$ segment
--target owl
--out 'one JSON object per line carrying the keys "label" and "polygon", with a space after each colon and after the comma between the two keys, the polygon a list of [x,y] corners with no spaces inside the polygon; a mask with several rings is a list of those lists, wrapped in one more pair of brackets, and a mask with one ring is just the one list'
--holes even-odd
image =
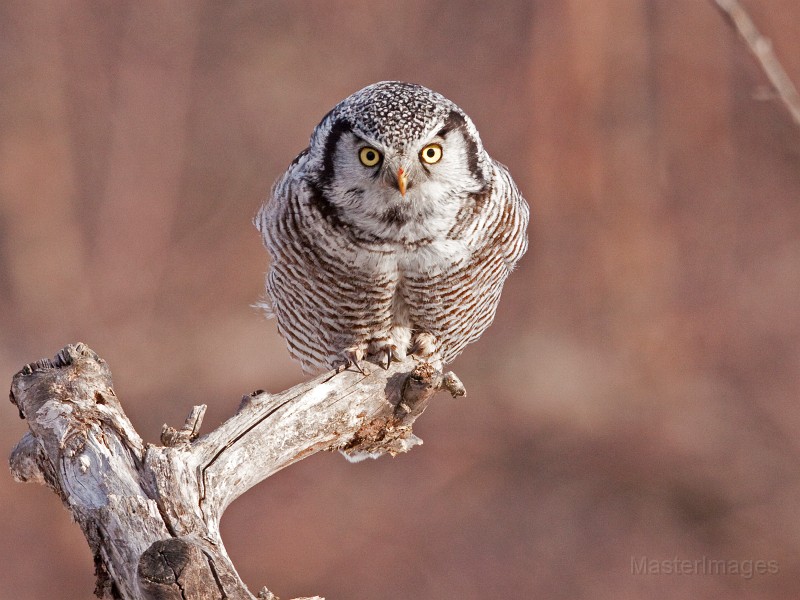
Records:
{"label": "owl", "polygon": [[505,280],[527,248],[528,206],[505,167],[489,157],[470,118],[454,103],[434,91],[416,84],[388,81],[367,86],[336,105],[313,130],[308,149],[301,151],[278,182],[254,221],[272,258],[266,281],[265,309],[277,318],[277,326],[291,354],[309,373],[353,364],[368,356],[385,365],[411,354],[438,367],[453,360],[466,345],[478,339],[493,320]]}

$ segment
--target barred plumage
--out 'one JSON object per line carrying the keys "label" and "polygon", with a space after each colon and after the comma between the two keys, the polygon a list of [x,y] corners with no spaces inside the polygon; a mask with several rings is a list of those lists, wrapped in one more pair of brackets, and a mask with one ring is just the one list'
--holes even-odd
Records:
{"label": "barred plumage", "polygon": [[309,147],[296,158],[273,189],[272,198],[262,208],[255,220],[273,260],[265,282],[269,301],[264,306],[274,314],[291,353],[308,372],[332,367],[372,354],[399,359],[412,352],[439,365],[453,360],[469,342],[475,341],[492,322],[505,279],[527,248],[528,207],[505,168],[488,156],[469,117],[451,101],[419,85],[383,81],[360,90],[337,105],[314,130]]}

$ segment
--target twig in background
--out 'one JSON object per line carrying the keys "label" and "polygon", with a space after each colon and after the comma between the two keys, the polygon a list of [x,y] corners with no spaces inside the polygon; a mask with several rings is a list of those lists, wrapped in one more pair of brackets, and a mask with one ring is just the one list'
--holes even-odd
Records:
{"label": "twig in background", "polygon": [[717,6],[729,17],[751,51],[756,56],[763,70],[774,87],[796,123],[800,126],[800,95],[773,51],[771,41],[760,33],[747,12],[738,0],[715,0]]}

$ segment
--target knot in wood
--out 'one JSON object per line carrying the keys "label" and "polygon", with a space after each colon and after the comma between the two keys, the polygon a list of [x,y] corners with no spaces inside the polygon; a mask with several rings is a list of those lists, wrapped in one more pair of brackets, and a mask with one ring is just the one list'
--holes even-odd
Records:
{"label": "knot in wood", "polygon": [[143,597],[149,600],[214,600],[224,598],[224,591],[220,589],[219,584],[208,558],[201,548],[196,544],[183,538],[169,538],[155,541],[140,557],[137,572]]}

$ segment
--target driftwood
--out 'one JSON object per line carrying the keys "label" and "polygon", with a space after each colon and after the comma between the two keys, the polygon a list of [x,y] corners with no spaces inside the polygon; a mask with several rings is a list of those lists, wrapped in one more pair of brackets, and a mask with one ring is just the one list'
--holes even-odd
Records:
{"label": "driftwood", "polygon": [[[83,530],[95,558],[98,597],[132,599],[254,599],[238,575],[225,550],[218,526],[225,508],[242,493],[279,470],[322,450],[340,450],[353,459],[404,452],[421,442],[410,429],[436,390],[447,389],[455,396],[464,394],[464,388],[453,374],[442,375],[427,363],[418,364],[411,358],[385,369],[365,362],[362,368],[329,373],[276,395],[258,391],[244,397],[237,413],[215,430],[198,438],[205,406],[194,407],[182,428],[163,427],[162,446],[145,444],[129,422],[113,388],[108,365],[84,344],[67,345],[52,361],[45,359],[26,366],[14,376],[10,396],[30,428],[11,454],[11,471],[17,480],[47,484],[57,494]],[[276,598],[264,587],[257,598]]]}

